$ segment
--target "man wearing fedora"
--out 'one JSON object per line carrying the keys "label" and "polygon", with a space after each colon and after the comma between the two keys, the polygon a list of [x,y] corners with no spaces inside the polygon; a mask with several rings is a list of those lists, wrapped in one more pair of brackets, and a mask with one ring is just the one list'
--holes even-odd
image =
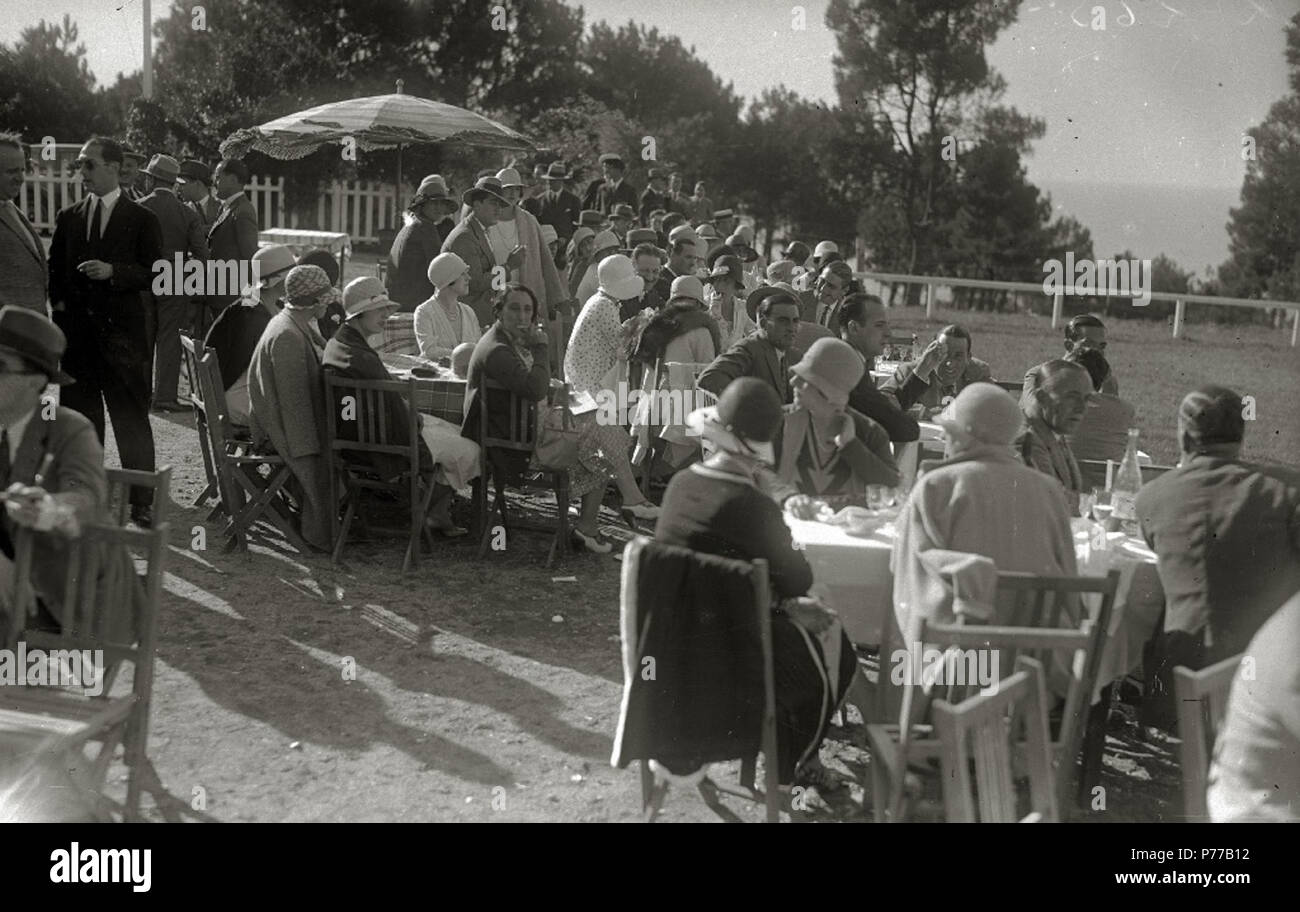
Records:
{"label": "man wearing fedora", "polygon": [[[183,260],[194,259],[205,261],[209,255],[205,233],[199,213],[178,199],[174,188],[179,175],[179,164],[170,156],[156,153],[143,171],[143,180],[148,194],[140,199],[140,205],[152,212],[159,222],[162,244],[162,259],[173,265],[173,281],[179,283],[181,277],[174,268],[177,253]],[[154,410],[167,412],[183,409],[177,398],[181,356],[180,330],[194,327],[195,321],[190,299],[182,295],[153,295],[153,315],[155,326]]]}
{"label": "man wearing fedora", "polygon": [[[612,216],[617,205],[623,204],[629,207],[630,221],[635,221],[635,207],[639,204],[638,194],[634,187],[624,179],[626,167],[620,156],[614,153],[604,153],[599,158],[603,176],[603,181],[596,189],[593,208]],[[619,231],[620,236],[630,228],[630,224]]]}
{"label": "man wearing fedora", "polygon": [[699,375],[698,386],[718,395],[736,378],[744,376],[755,377],[772,386],[783,403],[790,403],[792,399],[787,358],[799,327],[799,303],[792,294],[782,289],[761,287],[750,294],[746,302],[746,312],[757,322],[758,331],[735,342]]}
{"label": "man wearing fedora", "polygon": [[[481,325],[491,325],[491,299],[494,291],[493,280],[498,261],[486,231],[511,211],[512,203],[506,199],[501,181],[494,176],[478,178],[474,186],[462,193],[462,202],[469,208],[469,213],[443,242],[441,253],[456,253],[470,268],[470,291],[463,301],[474,310]],[[504,288],[511,270],[518,268],[526,252],[517,246],[506,255],[498,285]]]}
{"label": "man wearing fedora", "polygon": [[[79,535],[83,523],[104,520],[107,486],[103,450],[94,427],[85,416],[67,407],[44,408],[41,401],[48,384],[75,384],[74,379],[59,369],[66,343],[65,335],[45,316],[20,306],[0,307],[0,490],[5,493],[5,507],[0,513],[0,638],[28,627],[57,630],[67,568],[67,539]],[[11,617],[14,541],[20,527],[32,535],[33,553],[29,580],[40,603],[36,619]],[[102,637],[116,644],[135,641],[138,603],[132,599],[126,604],[110,604]],[[112,572],[131,572],[129,555],[123,550]]]}
{"label": "man wearing fedora", "polygon": [[440,253],[444,239],[438,228],[439,221],[456,210],[457,204],[442,175],[432,174],[423,179],[403,214],[403,226],[399,231],[389,252],[385,284],[390,298],[397,303],[399,312],[412,314],[419,305],[433,296],[434,290],[427,277],[428,264]]}
{"label": "man wearing fedora", "polygon": [[[79,381],[62,393],[63,404],[87,416],[103,441],[107,406],[123,468],[152,472],[155,468],[154,438],[149,419],[151,388],[152,341],[144,297],[152,286],[152,266],[161,256],[161,232],[154,214],[124,196],[118,182],[122,158],[121,146],[111,140],[95,137],[83,145],[77,160],[87,194],[82,200],[58,212],[50,252],[50,295],[55,321],[68,339],[64,365]],[[131,491],[131,517],[141,526],[152,524],[152,491],[138,486]]]}
{"label": "man wearing fedora", "polygon": [[636,213],[632,206],[623,203],[619,203],[614,205],[609,214],[611,228],[619,239],[623,239],[636,223]]}
{"label": "man wearing fedora", "polygon": [[[208,228],[207,239],[211,260],[250,262],[258,248],[258,213],[243,191],[251,176],[247,165],[238,160],[223,160],[217,167],[214,174],[216,194],[221,201],[221,208],[216,219]],[[218,296],[208,295],[207,306],[213,316],[238,299],[237,293]]]}
{"label": "man wearing fedora", "polygon": [[177,180],[178,196],[200,216],[205,233],[216,220],[220,213],[221,203],[212,195],[212,171],[200,161],[190,159],[181,161]]}
{"label": "man wearing fedora", "polygon": [[544,176],[546,190],[537,198],[538,206],[535,216],[542,225],[550,225],[555,229],[559,242],[560,250],[565,251],[579,222],[581,210],[581,202],[577,196],[565,188],[564,183],[568,177],[564,163],[558,160],[549,165]]}
{"label": "man wearing fedora", "polygon": [[42,314],[46,313],[48,293],[48,269],[44,245],[19,205],[28,167],[27,151],[19,135],[12,133],[0,133],[0,274],[5,278],[0,284],[0,306],[13,305],[25,307]]}

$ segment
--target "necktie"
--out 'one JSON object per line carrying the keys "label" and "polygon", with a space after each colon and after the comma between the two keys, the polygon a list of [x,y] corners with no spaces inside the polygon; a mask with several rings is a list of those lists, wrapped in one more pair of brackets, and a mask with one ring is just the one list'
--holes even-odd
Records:
{"label": "necktie", "polygon": [[98,197],[92,195],[87,228],[87,241],[97,241],[100,237],[100,228],[99,224],[100,212],[100,201]]}

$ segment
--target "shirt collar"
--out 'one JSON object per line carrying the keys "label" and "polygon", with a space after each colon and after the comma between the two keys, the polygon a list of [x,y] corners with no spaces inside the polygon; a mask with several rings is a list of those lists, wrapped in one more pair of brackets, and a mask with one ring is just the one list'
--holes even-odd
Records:
{"label": "shirt collar", "polygon": [[227,207],[231,207],[239,198],[244,196],[244,192],[241,190],[222,201],[223,206]]}
{"label": "shirt collar", "polygon": [[103,195],[89,194],[92,198],[97,199],[101,205],[110,208],[115,204],[121,194],[121,188],[120,186],[109,192]]}

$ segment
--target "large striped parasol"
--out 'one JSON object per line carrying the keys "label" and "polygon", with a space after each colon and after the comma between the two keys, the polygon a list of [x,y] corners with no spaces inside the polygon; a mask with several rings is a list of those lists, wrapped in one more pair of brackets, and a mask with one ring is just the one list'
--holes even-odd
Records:
{"label": "large striped parasol", "polygon": [[259,126],[237,130],[221,143],[220,152],[224,158],[240,158],[250,151],[257,151],[281,160],[291,160],[305,157],[324,145],[354,139],[359,151],[398,148],[397,187],[401,185],[401,148],[413,144],[453,144],[516,151],[532,151],[535,147],[526,136],[489,118],[457,106],[405,94],[399,79],[396,94],[358,98],[326,104],[275,119]]}

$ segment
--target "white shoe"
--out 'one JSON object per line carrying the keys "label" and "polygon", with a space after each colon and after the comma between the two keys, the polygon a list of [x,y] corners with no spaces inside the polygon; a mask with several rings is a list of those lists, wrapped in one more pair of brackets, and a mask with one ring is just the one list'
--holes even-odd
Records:
{"label": "white shoe", "polygon": [[654,520],[658,518],[660,514],[660,507],[647,500],[642,503],[624,507],[624,509],[638,519],[649,520]]}

